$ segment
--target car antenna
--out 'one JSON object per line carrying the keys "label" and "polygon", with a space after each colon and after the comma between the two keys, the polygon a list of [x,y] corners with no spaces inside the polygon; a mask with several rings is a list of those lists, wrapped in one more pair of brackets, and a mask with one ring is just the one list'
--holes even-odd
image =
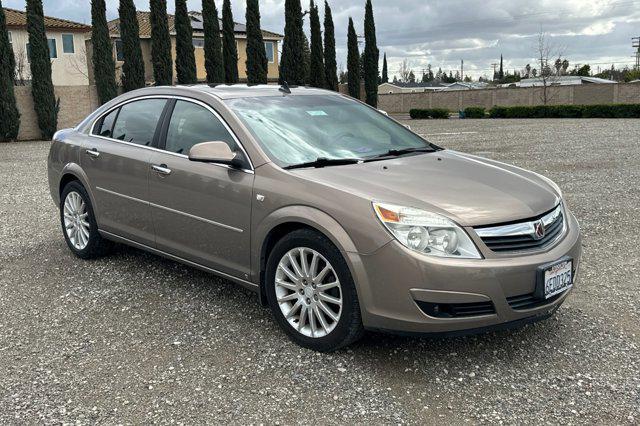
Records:
{"label": "car antenna", "polygon": [[287,82],[285,81],[284,80],[282,84],[278,90],[284,93],[291,94],[291,91]]}

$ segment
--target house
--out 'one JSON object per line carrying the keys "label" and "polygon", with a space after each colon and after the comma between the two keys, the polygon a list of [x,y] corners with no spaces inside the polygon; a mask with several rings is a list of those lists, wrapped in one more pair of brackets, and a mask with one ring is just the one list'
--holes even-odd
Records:
{"label": "house", "polygon": [[484,89],[488,87],[488,84],[483,82],[458,82],[451,83],[446,85],[440,90],[443,91],[468,90],[473,90]]}
{"label": "house", "polygon": [[[584,76],[551,76],[547,78],[547,86],[554,86],[580,85],[584,84],[615,84],[615,82],[613,81],[600,78]],[[536,78],[529,78],[513,83],[499,85],[499,87],[539,87],[544,86],[543,78],[538,77]]]}
{"label": "house", "polygon": [[[85,85],[89,84],[87,60],[85,45],[85,34],[91,30],[90,26],[68,20],[45,16],[44,20],[46,35],[48,42],[52,68],[52,81],[55,86],[68,86]],[[13,49],[16,60],[16,74],[18,82],[28,83],[31,78],[29,62],[29,44],[27,28],[26,12],[8,8],[3,8],[5,13],[9,39]]]}
{"label": "house", "polygon": [[[203,18],[201,12],[189,12],[193,33],[193,43],[195,50],[197,77],[199,81],[206,81],[204,46]],[[137,11],[142,54],[145,66],[146,82],[153,83],[153,68],[151,60],[151,31],[150,12]],[[268,61],[268,81],[277,81],[279,76],[278,63],[278,43],[283,39],[283,35],[262,30]],[[247,76],[246,71],[246,26],[236,22],[234,30],[238,55],[238,65],[239,77],[241,81],[246,81]],[[116,61],[117,75],[119,76],[121,72],[123,61],[122,43],[120,37],[119,18],[108,22],[110,36],[113,41],[113,54]],[[176,42],[175,20],[173,15],[168,15],[168,20],[172,46],[172,58],[175,64],[176,52],[175,48]],[[220,29],[223,23],[220,19]],[[176,76],[174,71],[174,81]]]}
{"label": "house", "polygon": [[420,82],[403,82],[383,83],[379,85],[378,94],[414,93],[428,92],[441,90],[445,85],[436,81],[424,83]]}

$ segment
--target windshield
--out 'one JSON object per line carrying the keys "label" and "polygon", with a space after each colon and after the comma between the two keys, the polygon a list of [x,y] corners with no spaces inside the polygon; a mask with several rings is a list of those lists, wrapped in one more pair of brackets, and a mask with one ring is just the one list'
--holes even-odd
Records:
{"label": "windshield", "polygon": [[232,99],[225,101],[249,129],[267,154],[275,163],[283,167],[315,161],[320,158],[325,159],[364,159],[382,156],[390,151],[432,148],[433,146],[400,124],[367,106],[355,101],[335,95],[307,95],[301,96],[262,97]]}

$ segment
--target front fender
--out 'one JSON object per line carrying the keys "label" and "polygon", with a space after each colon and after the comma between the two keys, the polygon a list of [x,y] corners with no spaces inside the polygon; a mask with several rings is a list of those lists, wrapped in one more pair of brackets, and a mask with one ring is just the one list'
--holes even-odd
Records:
{"label": "front fender", "polygon": [[355,244],[341,225],[333,218],[321,210],[312,207],[300,205],[293,205],[278,209],[265,216],[254,229],[252,237],[252,265],[260,265],[260,259],[263,243],[270,232],[275,228],[280,225],[288,223],[300,223],[306,225],[315,229],[322,233],[333,242],[340,251],[344,253],[357,253]]}

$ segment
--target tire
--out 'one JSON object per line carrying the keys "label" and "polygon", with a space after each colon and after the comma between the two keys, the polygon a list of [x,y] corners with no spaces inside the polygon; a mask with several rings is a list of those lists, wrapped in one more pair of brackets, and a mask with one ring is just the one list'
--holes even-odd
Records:
{"label": "tire", "polygon": [[[290,233],[277,242],[270,254],[267,262],[265,280],[267,301],[278,323],[291,340],[303,347],[322,352],[331,352],[357,341],[364,334],[359,303],[354,282],[345,260],[333,243],[321,234],[312,230],[302,229]],[[302,273],[297,275],[295,265]],[[325,271],[328,265],[329,271]]]}
{"label": "tire", "polygon": [[[63,233],[66,242],[70,250],[77,256],[83,259],[90,259],[103,256],[109,252],[112,247],[112,243],[102,238],[99,233],[92,205],[87,192],[80,182],[73,181],[66,185],[62,192],[60,200],[60,220]],[[74,200],[79,209],[67,209],[65,206],[68,200],[72,205]],[[78,232],[79,227],[72,225],[79,222],[82,226],[83,231]]]}

